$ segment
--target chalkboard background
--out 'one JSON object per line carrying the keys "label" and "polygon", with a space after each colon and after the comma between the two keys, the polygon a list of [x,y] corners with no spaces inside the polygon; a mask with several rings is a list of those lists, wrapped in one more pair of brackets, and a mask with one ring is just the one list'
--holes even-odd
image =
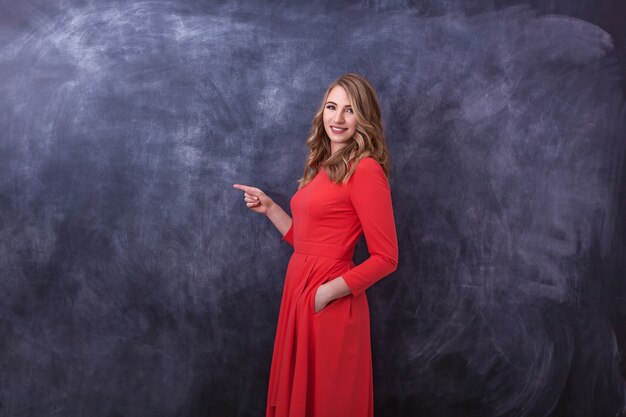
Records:
{"label": "chalkboard background", "polygon": [[[376,416],[612,416],[623,408],[626,340],[626,190],[624,174],[625,136],[626,4],[616,1],[475,1],[119,2],[1,0],[0,9],[0,416],[261,416],[264,412],[271,353],[284,275],[291,250],[268,220],[249,211],[233,182],[258,186],[286,209],[303,169],[306,133],[326,86],[344,72],[358,72],[369,78],[379,91],[392,161],[391,181],[400,246],[399,270],[370,289]],[[368,257],[362,240],[355,261]]]}

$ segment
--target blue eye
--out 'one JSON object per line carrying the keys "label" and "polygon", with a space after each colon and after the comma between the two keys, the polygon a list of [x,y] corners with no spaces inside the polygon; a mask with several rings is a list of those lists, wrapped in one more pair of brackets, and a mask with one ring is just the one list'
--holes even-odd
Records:
{"label": "blue eye", "polygon": [[[326,108],[332,110],[336,109],[335,108],[335,106],[333,105],[327,105]],[[353,108],[348,108],[345,110],[351,113],[354,113],[352,109]]]}

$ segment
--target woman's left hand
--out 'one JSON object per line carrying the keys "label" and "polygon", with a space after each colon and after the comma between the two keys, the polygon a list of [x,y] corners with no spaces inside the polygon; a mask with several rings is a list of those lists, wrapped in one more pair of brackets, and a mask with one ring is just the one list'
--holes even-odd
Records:
{"label": "woman's left hand", "polygon": [[320,312],[331,300],[329,299],[327,294],[325,290],[325,284],[321,284],[317,289],[315,296],[314,307],[315,305],[315,312],[316,314]]}

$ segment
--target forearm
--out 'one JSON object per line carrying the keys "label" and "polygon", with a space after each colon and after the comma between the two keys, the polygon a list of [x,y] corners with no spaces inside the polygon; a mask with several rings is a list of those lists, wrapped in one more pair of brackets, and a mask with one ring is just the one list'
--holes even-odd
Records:
{"label": "forearm", "polygon": [[290,228],[292,224],[292,219],[278,204],[274,203],[266,210],[266,215],[283,236],[286,234]]}
{"label": "forearm", "polygon": [[329,302],[334,300],[351,294],[350,288],[347,285],[342,276],[339,277],[327,282],[320,286],[319,290],[323,291],[323,295],[326,299]]}
{"label": "forearm", "polygon": [[356,296],[364,291],[376,282],[392,273],[397,269],[398,261],[397,245],[391,242],[386,249],[378,253],[371,254],[369,258],[343,274],[345,283],[349,287],[352,294]]}

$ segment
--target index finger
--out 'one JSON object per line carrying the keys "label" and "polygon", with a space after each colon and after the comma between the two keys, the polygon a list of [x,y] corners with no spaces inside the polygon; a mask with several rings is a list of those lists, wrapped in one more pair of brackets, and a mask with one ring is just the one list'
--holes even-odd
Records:
{"label": "index finger", "polygon": [[255,194],[256,192],[256,188],[250,186],[239,184],[233,184],[233,188],[236,188],[241,190],[250,194]]}

